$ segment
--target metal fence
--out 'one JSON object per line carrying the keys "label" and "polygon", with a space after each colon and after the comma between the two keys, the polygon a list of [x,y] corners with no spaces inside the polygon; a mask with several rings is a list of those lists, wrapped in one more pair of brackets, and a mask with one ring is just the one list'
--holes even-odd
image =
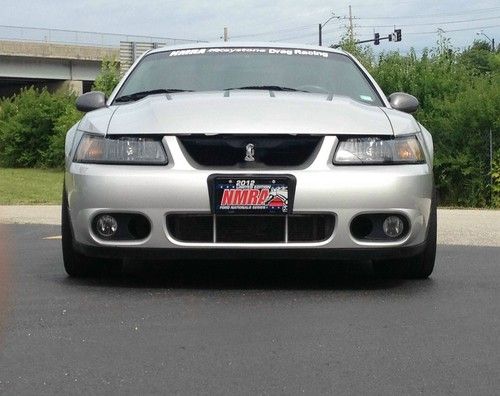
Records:
{"label": "metal fence", "polygon": [[150,43],[156,43],[160,42],[169,45],[180,44],[194,42],[201,42],[201,40],[148,36],[96,32],[56,29],[50,29],[31,27],[24,27],[5,25],[0,25],[0,40],[38,42],[61,44],[102,47],[119,48],[121,41]]}
{"label": "metal fence", "polygon": [[121,41],[120,46],[120,72],[122,77],[130,67],[135,61],[139,57],[145,52],[155,48],[161,47],[167,44],[164,42],[137,42]]}

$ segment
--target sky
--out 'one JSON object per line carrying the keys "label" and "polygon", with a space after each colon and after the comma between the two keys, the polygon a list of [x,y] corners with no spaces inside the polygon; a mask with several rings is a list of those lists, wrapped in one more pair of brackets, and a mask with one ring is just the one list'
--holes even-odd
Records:
{"label": "sky", "polygon": [[[191,39],[220,42],[224,27],[228,28],[230,41],[276,41],[306,44],[316,44],[318,39],[318,23],[323,23],[333,15],[340,17],[330,20],[324,28],[324,44],[336,44],[348,26],[349,5],[351,5],[355,33],[359,39],[370,39],[375,31],[384,36],[393,31],[394,27],[402,29],[403,40],[399,43],[382,42],[375,50],[398,50],[405,52],[412,47],[419,51],[436,43],[438,28],[445,31],[453,46],[464,48],[478,38],[477,32],[482,29],[486,35],[500,43],[500,2],[496,0],[473,1],[457,0],[405,0],[401,1],[369,0],[336,1],[310,0],[293,1],[277,0],[256,0],[252,1],[230,0],[210,1],[188,0],[153,0],[141,1],[118,0],[0,0],[0,39],[22,37],[26,39],[39,36],[62,37],[63,33],[14,28],[10,26],[58,29]],[[95,35],[76,34],[65,34],[64,39],[77,42],[95,39]]]}

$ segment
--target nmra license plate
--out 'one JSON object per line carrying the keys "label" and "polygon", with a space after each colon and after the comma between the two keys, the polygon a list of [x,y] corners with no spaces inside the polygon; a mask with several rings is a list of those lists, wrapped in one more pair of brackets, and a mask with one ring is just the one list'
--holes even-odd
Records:
{"label": "nmra license plate", "polygon": [[270,177],[241,177],[238,176],[234,177],[215,177],[213,180],[213,207],[216,214],[286,214],[291,213],[292,198],[293,192],[295,186],[294,181],[290,176]]}

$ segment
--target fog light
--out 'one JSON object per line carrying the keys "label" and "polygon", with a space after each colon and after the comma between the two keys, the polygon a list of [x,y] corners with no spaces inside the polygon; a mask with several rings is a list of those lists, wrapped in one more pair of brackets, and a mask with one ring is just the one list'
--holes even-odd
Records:
{"label": "fog light", "polygon": [[400,236],[403,232],[404,228],[404,224],[402,220],[397,216],[389,216],[384,220],[383,225],[383,230],[386,235],[392,238],[396,238]]}
{"label": "fog light", "polygon": [[100,216],[99,216],[96,223],[96,227],[98,232],[102,237],[109,238],[113,236],[116,232],[118,228],[118,224],[115,218],[109,215],[102,215]]}

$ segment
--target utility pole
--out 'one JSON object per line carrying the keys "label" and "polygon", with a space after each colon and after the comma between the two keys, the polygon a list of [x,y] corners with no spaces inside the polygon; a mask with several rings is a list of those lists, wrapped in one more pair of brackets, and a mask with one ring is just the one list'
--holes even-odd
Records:
{"label": "utility pole", "polygon": [[226,42],[228,41],[228,28],[226,27],[224,27],[224,33],[223,37],[225,43]]}
{"label": "utility pole", "polygon": [[353,41],[354,39],[353,26],[352,9],[351,5],[349,5],[349,28],[350,40]]}

